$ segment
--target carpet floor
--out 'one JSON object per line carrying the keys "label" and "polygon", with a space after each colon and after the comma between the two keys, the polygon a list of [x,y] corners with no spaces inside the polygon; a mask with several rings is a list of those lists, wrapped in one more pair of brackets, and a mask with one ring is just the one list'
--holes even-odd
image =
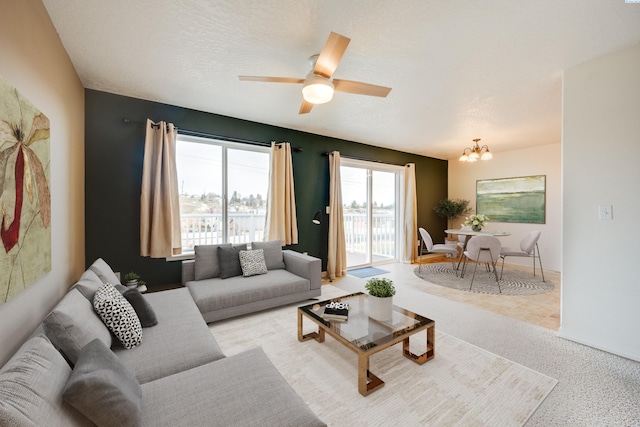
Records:
{"label": "carpet floor", "polygon": [[[471,425],[520,426],[524,424],[556,384],[556,380],[440,331],[436,322],[436,357],[423,365],[418,365],[405,358],[400,344],[373,355],[370,360],[371,371],[385,381],[385,386],[365,398],[357,392],[357,356],[328,335],[324,343],[313,341],[297,342],[296,304],[211,324],[210,329],[224,352],[230,356],[257,346],[261,347],[285,378],[318,416],[330,426],[421,425]],[[326,284],[322,289],[324,299],[346,294],[344,290]],[[424,347],[424,335],[420,333],[411,338],[412,350],[417,353]],[[305,320],[305,333],[314,330],[313,322]]]}
{"label": "carpet floor", "polygon": [[[502,315],[468,304],[452,300],[425,292],[424,281],[414,274],[415,265],[396,263],[384,265],[391,272],[384,277],[392,279],[398,290],[393,300],[398,304],[435,320],[439,330],[558,380],[557,384],[525,425],[539,427],[558,426],[567,427],[640,426],[640,363],[567,340],[558,337],[556,331]],[[366,280],[346,276],[334,281],[333,285],[349,292],[363,291]]]}
{"label": "carpet floor", "polygon": [[[472,287],[471,282],[475,264],[468,264],[466,269],[464,278],[457,276],[450,262],[426,264],[414,269],[414,273],[422,279],[435,284],[453,289],[471,292],[489,294],[518,295],[533,295],[548,292],[554,289],[554,284],[548,279],[543,282],[539,270],[536,276],[532,275],[531,271],[518,270],[505,267],[498,287],[494,273],[486,270],[485,265],[478,265]],[[498,278],[502,268],[498,267]]]}

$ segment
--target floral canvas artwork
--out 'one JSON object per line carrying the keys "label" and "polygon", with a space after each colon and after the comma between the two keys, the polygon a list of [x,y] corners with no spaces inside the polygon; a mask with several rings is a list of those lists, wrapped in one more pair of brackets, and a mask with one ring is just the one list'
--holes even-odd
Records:
{"label": "floral canvas artwork", "polygon": [[36,108],[15,88],[0,76],[0,261],[0,305],[32,284],[51,269],[51,205],[49,172],[50,162],[50,128],[49,119]]}

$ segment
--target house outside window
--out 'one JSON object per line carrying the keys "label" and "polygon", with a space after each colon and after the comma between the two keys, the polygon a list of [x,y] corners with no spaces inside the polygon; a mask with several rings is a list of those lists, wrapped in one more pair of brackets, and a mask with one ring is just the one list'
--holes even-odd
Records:
{"label": "house outside window", "polygon": [[247,243],[253,241],[262,241],[264,237],[267,198],[269,178],[270,148],[230,142],[208,138],[179,134],[177,139],[176,152],[179,192],[182,244],[182,254],[193,254],[195,245],[227,243]]}

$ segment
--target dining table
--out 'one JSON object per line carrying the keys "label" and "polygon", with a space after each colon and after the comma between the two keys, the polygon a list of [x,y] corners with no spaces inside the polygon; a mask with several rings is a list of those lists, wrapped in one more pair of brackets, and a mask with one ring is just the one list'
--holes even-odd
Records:
{"label": "dining table", "polygon": [[459,270],[468,241],[474,236],[478,236],[487,235],[497,237],[511,236],[509,232],[501,231],[474,231],[470,229],[446,229],[445,232],[446,233],[454,235],[464,235],[465,237],[463,244],[462,251],[462,255],[461,255],[456,269]]}

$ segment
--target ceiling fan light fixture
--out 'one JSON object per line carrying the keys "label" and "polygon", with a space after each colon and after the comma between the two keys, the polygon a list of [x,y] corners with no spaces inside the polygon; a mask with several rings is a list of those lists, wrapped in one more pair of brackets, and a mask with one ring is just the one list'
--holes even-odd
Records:
{"label": "ceiling fan light fixture", "polygon": [[333,98],[334,90],[334,86],[331,80],[325,77],[311,73],[310,73],[305,80],[302,90],[303,98],[308,102],[314,104],[321,104],[329,102]]}

